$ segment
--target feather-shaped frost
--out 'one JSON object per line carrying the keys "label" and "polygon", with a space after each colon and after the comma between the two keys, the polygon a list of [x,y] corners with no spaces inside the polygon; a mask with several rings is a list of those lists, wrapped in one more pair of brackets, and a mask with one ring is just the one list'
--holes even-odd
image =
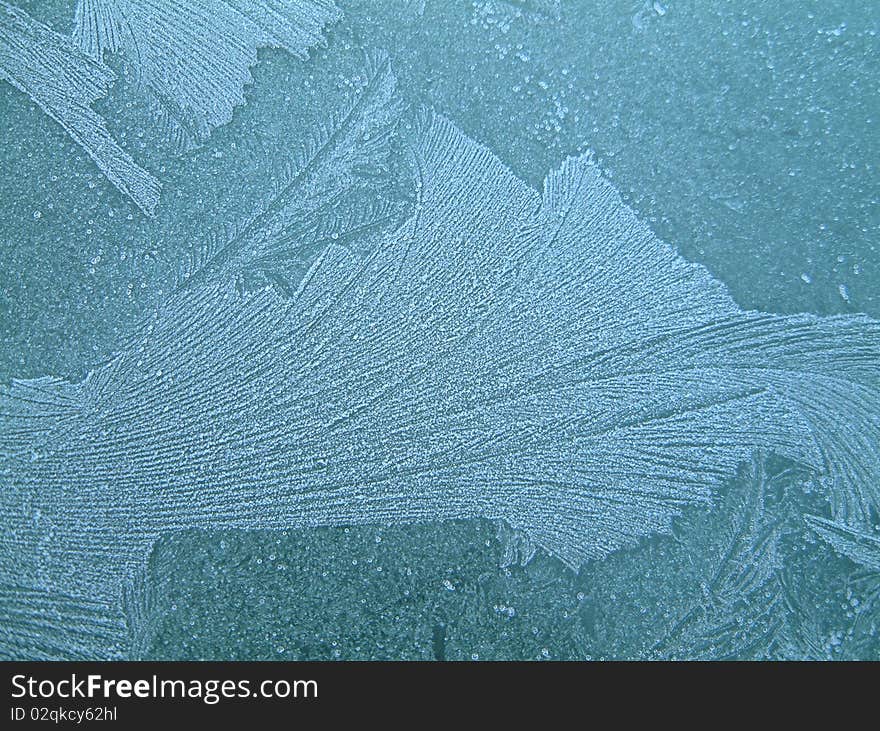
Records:
{"label": "feather-shaped frost", "polygon": [[848,570],[833,559],[832,552],[819,553],[821,560],[839,583],[845,587],[846,613],[836,621],[828,621],[827,612],[829,601],[823,593],[800,577],[791,584],[788,595],[796,611],[784,634],[783,657],[794,659],[861,659],[878,656],[876,629],[880,623],[880,533],[873,527],[860,524],[854,525],[813,515],[805,515],[805,525],[836,553],[852,562],[853,566]]}
{"label": "feather-shaped frost", "polygon": [[542,196],[519,180],[488,151],[441,118],[428,114],[417,127],[411,147],[418,199],[412,216],[364,259],[333,243],[325,248],[295,289],[286,296],[269,287],[242,294],[222,276],[176,293],[114,359],[77,386],[50,380],[17,382],[3,392],[2,580],[72,594],[86,587],[98,597],[117,598],[143,565],[149,546],[161,532],[186,528],[276,528],[484,517],[505,522],[531,546],[538,546],[574,567],[669,527],[684,505],[710,501],[713,491],[759,448],[794,459],[825,475],[839,510],[856,513],[876,508],[879,323],[862,317],[779,316],[742,312],[703,268],[686,262],[641,224],[587,157],[569,160],[547,178]]}
{"label": "feather-shaped frost", "polygon": [[97,600],[89,596],[71,596],[55,590],[49,591],[26,586],[0,584],[0,603],[3,619],[0,629],[0,660],[100,660],[121,659],[128,656],[131,643],[119,601]]}
{"label": "feather-shaped frost", "polygon": [[856,563],[872,571],[880,573],[880,535],[846,525],[817,516],[806,516],[807,523],[817,535],[834,548],[838,553],[849,558]]}
{"label": "feather-shaped frost", "polygon": [[104,120],[90,106],[105,95],[114,78],[112,71],[98,60],[90,58],[73,47],[67,39],[5,2],[0,2],[0,77],[28,95],[43,112],[60,124],[68,135],[85,150],[108,180],[131,199],[148,215],[152,214],[159,200],[160,185],[155,178],[139,166],[116,142],[106,128]]}
{"label": "feather-shaped frost", "polygon": [[676,523],[675,539],[656,542],[634,553],[623,553],[606,562],[589,567],[585,583],[591,596],[587,604],[596,612],[590,627],[593,651],[607,657],[654,659],[765,659],[774,657],[780,634],[790,616],[782,573],[784,569],[784,539],[798,528],[780,514],[777,495],[797,492],[799,476],[791,470],[770,476],[759,454],[750,466],[727,485],[715,506],[690,512]]}
{"label": "feather-shaped frost", "polygon": [[291,275],[299,280],[317,255],[331,242],[360,248],[372,239],[369,234],[392,228],[401,217],[403,204],[388,193],[391,142],[402,108],[396,95],[396,79],[387,56],[378,55],[367,60],[364,73],[365,82],[351,100],[327,119],[320,128],[312,133],[284,171],[277,188],[258,213],[245,222],[212,238],[181,274],[181,283],[190,288],[212,279],[262,274],[277,282]]}
{"label": "feather-shaped frost", "polygon": [[263,47],[283,48],[298,58],[305,58],[308,50],[322,41],[324,29],[340,16],[333,0],[80,0],[76,9],[73,39],[83,51],[100,60],[106,52],[121,53],[139,81],[153,96],[169,137],[182,150],[208,139],[213,129],[230,121],[234,107],[244,103],[243,88],[252,81],[249,68],[257,62],[257,49]]}
{"label": "feather-shaped frost", "polygon": [[[651,656],[669,659],[765,659],[771,656],[777,634],[787,619],[783,582],[778,577],[783,568],[780,544],[785,527],[781,518],[772,516],[766,505],[768,486],[771,482],[759,460],[755,460],[746,476],[733,485],[713,515],[714,524],[723,523],[715,536],[702,536],[710,545],[699,592],[687,608],[678,610],[675,620],[651,648]],[[699,542],[688,543],[687,538],[681,548],[682,552],[689,551],[692,557],[701,556]],[[683,521],[682,532],[696,529],[693,521]]]}

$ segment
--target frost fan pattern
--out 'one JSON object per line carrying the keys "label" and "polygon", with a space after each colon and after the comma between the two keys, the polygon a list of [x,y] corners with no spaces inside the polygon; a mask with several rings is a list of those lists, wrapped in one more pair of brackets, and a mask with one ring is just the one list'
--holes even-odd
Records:
{"label": "frost fan pattern", "polygon": [[5,2],[0,2],[0,77],[28,95],[41,110],[61,125],[69,136],[86,151],[109,181],[130,198],[147,214],[152,214],[159,200],[160,184],[153,176],[136,164],[111,136],[102,117],[91,108],[91,104],[105,96],[116,75],[99,60],[91,59],[74,48],[67,39]]}
{"label": "frost fan pattern", "polygon": [[231,121],[233,108],[244,103],[243,88],[252,81],[249,68],[257,62],[257,48],[271,46],[285,49],[298,58],[305,59],[308,49],[322,41],[324,28],[339,18],[339,11],[330,0],[81,0],[75,14],[74,41],[89,56],[101,60],[106,52],[122,54],[138,80],[152,95],[168,137],[178,149],[188,149],[207,139],[214,128]]}
{"label": "frost fan pattern", "polygon": [[164,0],[131,3],[124,0],[79,0],[72,39],[62,36],[6,2],[0,2],[0,77],[27,95],[90,155],[106,178],[148,215],[153,215],[162,189],[158,180],[135,162],[112,137],[104,120],[90,106],[106,95],[117,76],[104,63],[104,52],[123,54],[140,84],[149,91],[166,135],[177,149],[188,149],[205,140],[214,128],[231,121],[233,108],[244,103],[243,87],[252,81],[249,68],[257,62],[257,48],[271,46],[283,48],[300,59],[323,39],[323,30],[341,15],[331,0],[226,0],[219,2]]}
{"label": "frost fan pattern", "polygon": [[[807,465],[823,478],[838,521],[856,524],[877,508],[878,447],[880,324],[865,317],[778,316],[741,311],[702,267],[685,262],[635,217],[588,157],[569,159],[547,177],[542,194],[527,187],[490,153],[438,115],[422,117],[408,143],[417,197],[412,216],[363,258],[332,242],[324,248],[293,292],[269,285],[250,292],[235,287],[228,270],[175,294],[114,359],[77,385],[50,378],[15,382],[2,393],[2,585],[26,587],[52,606],[46,654],[74,655],[85,644],[93,656],[115,655],[139,646],[144,604],[140,579],[150,546],[162,532],[188,528],[279,528],[483,517],[505,523],[523,546],[539,546],[574,568],[656,532],[665,532],[685,505],[711,501],[714,489],[757,450],[769,450]],[[14,613],[2,623],[8,654],[33,617]],[[89,612],[102,601],[109,613]]]}

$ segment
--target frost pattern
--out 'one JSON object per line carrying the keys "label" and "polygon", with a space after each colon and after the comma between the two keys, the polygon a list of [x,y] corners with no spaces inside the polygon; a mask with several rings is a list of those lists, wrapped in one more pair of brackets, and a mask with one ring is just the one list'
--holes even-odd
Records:
{"label": "frost pattern", "polygon": [[73,47],[67,39],[5,2],[0,2],[0,77],[28,95],[45,113],[61,125],[70,137],[85,150],[109,181],[130,198],[148,215],[152,214],[159,200],[160,183],[140,166],[113,140],[103,120],[90,105],[105,95],[114,79],[112,71],[100,62],[89,58]]}
{"label": "frost pattern", "polygon": [[339,18],[339,12],[332,0],[80,0],[76,9],[73,39],[91,57],[101,60],[105,52],[121,53],[141,84],[152,94],[169,138],[178,149],[188,149],[207,139],[214,128],[231,121],[233,108],[244,103],[243,88],[252,81],[249,68],[257,62],[257,49],[264,46],[283,48],[303,60],[308,50],[322,40],[324,28]]}
{"label": "frost pattern", "polygon": [[880,573],[880,534],[872,533],[816,516],[807,516],[807,522],[816,534],[834,548],[838,553],[849,558],[856,563],[872,571]]}
{"label": "frost pattern", "polygon": [[849,570],[835,565],[825,553],[822,562],[831,564],[845,589],[843,593],[846,598],[846,622],[833,628],[823,616],[830,600],[823,592],[798,590],[803,596],[793,604],[797,611],[785,636],[788,659],[862,659],[877,656],[876,634],[880,623],[880,535],[875,527],[860,525],[856,526],[814,515],[806,515],[805,526],[838,554],[853,563]]}
{"label": "frost pattern", "polygon": [[396,78],[385,55],[378,55],[368,61],[364,71],[365,82],[351,101],[331,116],[312,134],[281,173],[274,194],[250,220],[209,237],[184,266],[179,277],[182,286],[192,287],[216,277],[268,280],[290,293],[319,253],[330,243],[362,251],[375,246],[374,238],[398,223],[403,213],[403,200],[393,189],[389,168],[392,137],[402,111],[396,95]]}
{"label": "frost pattern", "polygon": [[[778,316],[741,311],[703,268],[686,262],[641,224],[587,156],[568,160],[548,176],[541,195],[520,181],[490,153],[438,115],[422,117],[408,143],[417,196],[412,216],[364,258],[331,241],[293,291],[236,289],[227,269],[173,295],[117,356],[78,385],[51,379],[15,382],[0,395],[3,420],[1,580],[9,584],[114,603],[137,581],[151,545],[162,532],[191,528],[286,528],[482,517],[506,523],[525,559],[537,545],[574,568],[658,532],[666,532],[685,506],[709,502],[716,489],[759,449],[801,462],[823,477],[837,515],[856,519],[877,508],[880,324],[865,317]],[[742,524],[751,538],[731,543],[737,557],[762,556],[774,546],[753,496],[746,496]],[[719,592],[763,590],[765,557],[753,577],[736,570],[720,574]]]}
{"label": "frost pattern", "polygon": [[598,567],[588,578],[598,615],[593,627],[594,647],[604,656],[633,659],[765,659],[774,658],[789,619],[791,601],[786,593],[784,539],[798,531],[794,521],[787,520],[785,507],[776,495],[796,492],[800,475],[791,470],[770,475],[760,454],[756,454],[748,468],[725,488],[717,505],[690,513],[676,524],[675,539],[643,550],[634,557],[624,556]]}
{"label": "frost pattern", "polygon": [[0,625],[0,660],[96,660],[122,659],[129,656],[130,641],[125,620],[118,602],[94,599],[87,596],[77,596],[25,586],[0,584],[0,605],[3,609],[3,621]]}
{"label": "frost pattern", "polygon": [[737,496],[741,501],[733,514],[733,519],[722,535],[721,551],[714,557],[715,563],[703,583],[694,603],[676,619],[675,623],[652,649],[656,656],[671,659],[734,659],[748,657],[765,657],[784,620],[783,592],[776,573],[782,568],[778,550],[779,526],[765,514],[760,482],[753,477],[747,484],[752,490]]}

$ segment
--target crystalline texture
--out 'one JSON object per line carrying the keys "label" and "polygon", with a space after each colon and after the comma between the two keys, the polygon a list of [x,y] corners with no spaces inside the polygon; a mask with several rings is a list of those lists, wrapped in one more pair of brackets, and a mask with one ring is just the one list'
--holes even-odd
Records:
{"label": "crystalline texture", "polygon": [[854,562],[874,572],[880,573],[880,535],[876,531],[872,533],[816,516],[806,516],[807,523],[815,532],[819,536],[833,547],[838,553],[849,558]]}
{"label": "crystalline texture", "polygon": [[386,56],[379,55],[367,62],[364,75],[366,81],[354,98],[309,136],[282,176],[273,195],[251,219],[220,235],[211,237],[181,272],[181,284],[191,288],[211,279],[259,274],[288,288],[291,274],[298,281],[321,250],[332,241],[342,245],[348,241],[368,247],[371,233],[394,225],[401,216],[402,203],[384,194],[389,178],[388,162],[392,134],[399,121],[400,105],[395,95],[396,80]]}
{"label": "crystalline texture", "polygon": [[271,46],[285,49],[296,57],[305,58],[307,50],[320,42],[325,27],[338,18],[340,12],[330,0],[81,0],[76,9],[73,39],[84,52],[100,60],[105,51],[122,54],[142,85],[152,94],[171,140],[180,148],[192,147],[210,136],[213,129],[230,121],[234,107],[244,103],[243,87],[252,81],[249,68],[257,62],[257,48]]}
{"label": "crystalline texture", "polygon": [[585,585],[591,596],[587,603],[595,612],[590,625],[592,651],[604,657],[635,659],[765,659],[775,657],[791,608],[783,578],[786,541],[798,521],[787,521],[777,501],[779,495],[799,492],[798,470],[768,475],[761,455],[757,455],[749,468],[725,485],[716,504],[709,508],[692,510],[676,523],[675,539],[655,542],[588,568]]}
{"label": "crystalline texture", "polygon": [[104,120],[91,108],[91,104],[105,95],[114,77],[113,72],[98,60],[91,59],[69,44],[68,40],[5,2],[0,2],[0,77],[28,95],[46,114],[59,123],[70,136],[87,152],[110,182],[127,195],[147,214],[152,214],[159,199],[160,185],[155,178],[136,164],[133,160],[114,140],[107,129]]}
{"label": "crystalline texture", "polygon": [[363,260],[334,243],[326,247],[294,292],[283,294],[271,287],[243,294],[223,274],[175,294],[114,359],[77,385],[50,379],[15,382],[3,392],[1,580],[46,591],[116,601],[141,569],[150,545],[161,532],[187,528],[273,528],[485,517],[505,522],[529,545],[537,545],[573,567],[666,529],[685,504],[710,501],[713,489],[759,448],[800,461],[825,477],[836,512],[857,519],[877,507],[880,324],[864,317],[777,316],[741,311],[703,268],[686,262],[641,224],[587,157],[568,160],[546,179],[543,196],[522,183],[491,154],[439,116],[425,115],[410,142],[418,199],[412,216]]}

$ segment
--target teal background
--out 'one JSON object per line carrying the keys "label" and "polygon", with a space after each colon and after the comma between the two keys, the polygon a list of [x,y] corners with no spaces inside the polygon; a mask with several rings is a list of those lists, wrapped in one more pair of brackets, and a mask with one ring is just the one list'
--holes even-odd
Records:
{"label": "teal background", "polygon": [[[875,2],[588,2],[377,2],[340,1],[344,17],[306,64],[272,49],[262,49],[246,105],[199,150],[179,158],[162,153],[139,122],[145,113],[122,83],[98,105],[120,142],[165,184],[156,220],[147,219],[105,179],[80,149],[22,93],[0,85],[0,380],[50,374],[78,378],[114,351],[124,333],[170,288],[175,267],[207,232],[246,218],[271,188],[271,162],[296,149],[303,136],[351,86],[369,50],[387,50],[408,104],[436,106],[535,187],[564,156],[591,148],[615,184],[656,233],[726,283],[740,306],[773,312],[864,313],[880,318],[880,187],[877,168],[880,149],[880,6]],[[154,594],[163,618],[149,655],[158,658],[572,658],[637,656],[638,608],[627,629],[609,625],[603,609],[616,602],[648,610],[686,600],[688,578],[659,590],[634,581],[675,539],[656,538],[575,575],[542,555],[525,568],[499,569],[500,548],[490,523],[470,522],[393,529],[359,528],[272,533],[182,534],[162,540],[154,555],[166,576]],[[826,547],[810,541],[793,549],[816,601],[820,655],[880,658],[876,628],[853,627],[853,603],[872,586],[853,580],[853,565]],[[20,7],[58,30],[71,28],[72,2],[17,2]]]}

